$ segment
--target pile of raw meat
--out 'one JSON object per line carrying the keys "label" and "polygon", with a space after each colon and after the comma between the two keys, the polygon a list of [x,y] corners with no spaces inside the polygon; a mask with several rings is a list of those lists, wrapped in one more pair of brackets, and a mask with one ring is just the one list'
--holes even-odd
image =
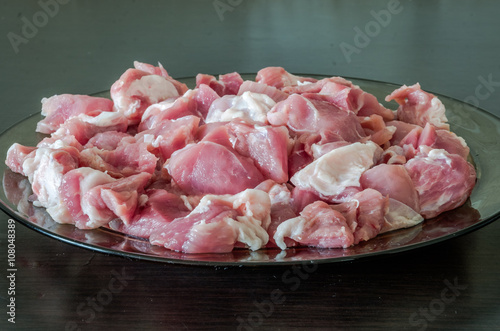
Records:
{"label": "pile of raw meat", "polygon": [[372,95],[339,76],[319,80],[292,75],[279,67],[268,67],[259,71],[254,81],[244,81],[237,72],[216,77],[199,73],[194,90],[172,78],[163,67],[136,62],[110,87],[111,99],[80,95],[56,95],[42,100],[42,119],[37,126],[37,131],[49,135],[32,148],[15,143],[8,151],[6,162],[11,170],[28,177],[34,194],[29,198],[35,206],[44,207],[56,222],[73,224],[80,229],[106,227],[130,235],[148,239],[152,244],[187,253],[230,252],[236,247],[254,249],[277,247],[310,246],[324,248],[347,248],[385,232],[412,226],[463,204],[471,193],[476,181],[475,169],[467,160],[469,149],[464,140],[449,131],[444,106],[437,97],[421,90],[419,84],[399,88],[386,97],[386,101],[394,100],[400,105],[396,111],[388,110]]}

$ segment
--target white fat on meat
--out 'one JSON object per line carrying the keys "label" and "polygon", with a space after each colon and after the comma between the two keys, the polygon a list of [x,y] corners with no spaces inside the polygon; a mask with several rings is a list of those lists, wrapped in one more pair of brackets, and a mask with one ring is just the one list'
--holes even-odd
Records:
{"label": "white fat on meat", "polygon": [[408,228],[423,222],[424,218],[418,213],[414,210],[405,204],[397,200],[389,198],[389,207],[387,212],[384,218],[384,223],[380,232],[383,233],[399,229]]}
{"label": "white fat on meat", "polygon": [[96,206],[89,202],[93,201],[85,198],[85,193],[97,186],[107,184],[115,181],[115,179],[106,173],[86,167],[78,168],[82,175],[82,178],[80,182],[80,189],[81,195],[80,202],[81,208],[83,213],[89,217],[89,221],[85,224],[87,228],[95,228],[101,226],[109,221],[109,217],[107,214],[103,217],[102,213]]}
{"label": "white fat on meat", "polygon": [[[227,218],[222,220],[235,229],[237,233],[237,237],[236,241],[245,244],[252,250],[256,250],[261,248],[268,242],[269,238],[266,230],[270,223],[270,216],[271,202],[268,194],[260,190],[248,189],[235,195],[227,195],[223,196],[211,195],[207,195],[203,197],[198,205],[191,213],[202,213],[207,211],[210,207],[212,199],[218,199],[232,203],[232,208],[238,211],[240,215],[235,217],[237,219]],[[203,231],[203,228],[210,225],[200,222],[192,227],[191,232]]]}
{"label": "white fat on meat", "polygon": [[[144,98],[148,105],[154,104],[172,97],[178,97],[179,95],[177,90],[173,84],[162,76],[154,75],[146,75],[131,82],[126,90],[127,91],[121,91],[111,94],[116,108],[125,114],[125,116],[129,117],[136,113],[137,109],[143,106],[142,101]],[[122,87],[126,82],[122,81]],[[117,86],[118,89],[121,86]]]}
{"label": "white fat on meat", "polygon": [[230,95],[222,97],[219,102],[219,100],[214,101],[208,112],[206,120],[207,123],[230,121],[234,119],[239,118],[249,121],[254,121],[263,123],[267,123],[267,114],[269,111],[276,103],[275,101],[265,94],[251,92],[247,91],[240,96],[234,96]]}
{"label": "white fat on meat", "polygon": [[[66,152],[44,147],[43,147],[36,150],[33,157],[27,158],[23,163],[23,172],[27,175],[37,199],[34,203],[35,206],[41,206],[46,208],[48,213],[59,223],[71,223],[71,218],[69,212],[62,199],[59,190],[64,173],[70,169],[76,167],[76,163],[70,158],[58,160],[54,157],[54,153],[64,153]],[[52,145],[61,145],[56,142]],[[67,160],[67,164],[61,163]]]}
{"label": "white fat on meat", "polygon": [[325,154],[298,172],[291,178],[291,182],[297,187],[302,189],[314,191],[325,197],[334,197],[340,194],[348,187],[359,187],[361,174],[373,165],[378,146],[372,142],[362,143],[357,142],[349,145],[337,148]]}

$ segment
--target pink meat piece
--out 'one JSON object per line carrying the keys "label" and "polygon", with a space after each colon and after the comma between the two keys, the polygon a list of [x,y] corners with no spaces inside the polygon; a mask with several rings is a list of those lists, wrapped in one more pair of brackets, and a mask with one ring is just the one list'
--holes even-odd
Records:
{"label": "pink meat piece", "polygon": [[251,92],[255,93],[264,94],[268,96],[276,102],[284,101],[289,96],[287,93],[283,92],[275,87],[271,86],[261,83],[250,81],[244,81],[241,85],[237,94],[237,95],[241,95],[245,92]]}
{"label": "pink meat piece", "polygon": [[[428,146],[437,149],[443,149],[450,153],[459,155],[465,159],[468,157],[470,150],[463,138],[459,137],[452,132],[442,129],[437,129],[431,124],[427,123],[423,129],[421,127],[417,126],[406,135],[399,143],[400,146],[410,145],[413,149],[417,150],[419,146]],[[409,146],[405,147],[409,149]],[[414,153],[410,153],[412,156]]]}
{"label": "pink meat piece", "polygon": [[35,206],[41,206],[46,208],[48,213],[52,216],[55,221],[65,223],[69,221],[70,217],[67,208],[62,201],[59,189],[64,175],[79,166],[79,159],[78,157],[79,151],[74,148],[62,146],[58,149],[43,147],[38,148],[27,157],[23,163],[23,172],[28,178],[32,186],[32,190],[36,197]]}
{"label": "pink meat piece", "polygon": [[431,147],[435,149],[445,149],[448,153],[459,155],[466,160],[469,154],[470,150],[463,138],[459,137],[454,133],[447,130],[440,129],[436,130],[435,127],[427,123],[426,125],[420,134],[418,141],[418,146],[414,146],[416,148],[423,145]]}
{"label": "pink meat piece", "polygon": [[290,180],[292,184],[301,189],[310,191],[316,194],[322,198],[331,202],[342,202],[361,190],[360,178],[364,171],[372,167],[379,156],[380,151],[378,146],[371,142],[365,144],[359,143],[355,143],[342,147],[337,148],[320,157],[293,175]]}
{"label": "pink meat piece", "polygon": [[158,245],[173,250],[188,253],[223,253],[232,251],[236,244],[240,243],[255,251],[265,246],[269,239],[266,229],[269,225],[271,204],[268,194],[260,190],[246,190],[238,194],[220,196],[208,195],[204,196],[197,207],[187,216],[175,219],[152,233],[149,241],[154,245]]}
{"label": "pink meat piece", "polygon": [[242,121],[232,121],[227,126],[230,140],[234,149],[241,155],[251,158],[255,162],[255,166],[258,168],[265,178],[274,180],[278,184],[288,182],[288,152],[291,148],[292,143],[289,137],[287,127],[279,127],[252,125]]}
{"label": "pink meat piece", "polygon": [[[268,193],[271,201],[271,213],[270,211],[271,221],[267,230],[269,237],[269,241],[266,247],[269,248],[273,248],[278,247],[273,237],[279,225],[288,219],[295,218],[297,215],[292,207],[291,192],[285,184],[278,184],[272,180],[266,180],[260,184],[255,188]],[[286,237],[284,240],[287,247],[292,247],[296,242]]]}
{"label": "pink meat piece", "polygon": [[389,198],[389,205],[388,210],[384,218],[384,224],[379,234],[400,229],[404,228],[408,228],[416,225],[422,222],[424,219],[419,213],[410,207],[403,203],[395,199]]}
{"label": "pink meat piece", "polygon": [[178,81],[171,77],[161,64],[162,63],[158,63],[158,68],[150,64],[138,62],[139,61],[134,61],[134,65],[135,69],[138,69],[153,75],[158,75],[163,77],[173,84],[177,91],[179,95],[182,95],[189,90],[188,89],[187,85]]}
{"label": "pink meat piece", "polygon": [[143,142],[148,145],[148,150],[159,157],[161,163],[163,163],[170,158],[172,153],[184,147],[188,144],[194,142],[200,119],[199,117],[193,116],[186,116],[181,118],[173,120],[164,120],[157,126],[152,129],[142,131],[135,136],[136,141],[140,143]]}
{"label": "pink meat piece", "polygon": [[20,174],[25,175],[23,168],[23,164],[26,158],[30,156],[36,149],[36,147],[30,147],[26,146],[16,143],[15,143],[8,149],[6,158],[5,163],[12,171]]}
{"label": "pink meat piece", "polygon": [[204,120],[208,113],[210,107],[214,101],[220,98],[220,97],[215,91],[204,84],[199,85],[192,93],[197,106],[197,111]]}
{"label": "pink meat piece", "polygon": [[379,191],[383,196],[388,196],[405,204],[417,212],[420,210],[418,194],[411,178],[407,171],[403,165],[397,165],[379,164],[365,171],[362,175],[360,179],[361,186],[365,189],[370,188]]}
{"label": "pink meat piece", "polygon": [[197,109],[197,101],[191,96],[183,96],[174,100],[170,99],[150,106],[144,113],[141,121],[138,127],[139,132],[161,126],[164,121],[178,119],[187,116],[195,116],[199,117],[201,116]]}
{"label": "pink meat piece", "polygon": [[396,130],[393,135],[390,141],[391,146],[392,145],[399,145],[401,141],[402,140],[413,130],[420,127],[419,125],[404,122],[402,121],[395,120],[391,121],[387,121],[386,126],[392,126],[396,128]]}
{"label": "pink meat piece", "polygon": [[267,116],[269,123],[276,126],[285,125],[293,132],[299,134],[306,133],[319,134],[322,138],[322,143],[334,141],[328,136],[334,136],[338,140],[344,140],[350,142],[358,141],[366,136],[355,114],[341,110],[331,104],[323,101],[309,100],[302,96],[295,94],[277,104],[270,111]]}
{"label": "pink meat piece", "polygon": [[395,146],[391,146],[385,150],[383,152],[380,159],[379,159],[378,163],[393,164],[405,164],[407,161],[405,156],[405,152],[403,147],[396,145]]}
{"label": "pink meat piece", "polygon": [[324,144],[319,145],[314,143],[311,147],[312,154],[315,160],[316,159],[317,159],[329,152],[337,148],[343,147],[349,145],[350,145],[350,143],[345,141],[335,141],[337,142],[332,142]]}
{"label": "pink meat piece", "polygon": [[385,121],[394,120],[394,113],[390,110],[381,105],[375,96],[362,90],[360,87],[341,77],[333,77],[320,80],[315,83],[285,88],[282,90],[290,94],[294,93],[301,94],[309,99],[321,100],[328,102],[345,111],[351,111],[360,116],[370,116],[375,114],[381,116]]}
{"label": "pink meat piece", "polygon": [[148,144],[144,142],[135,142],[125,138],[121,142],[117,148],[113,150],[102,150],[95,147],[86,149],[80,153],[80,162],[81,166],[89,167],[103,172],[107,172],[110,176],[117,178],[125,177],[143,172],[153,174],[157,164],[157,157],[148,150]]}
{"label": "pink meat piece", "polygon": [[360,123],[364,130],[366,135],[368,136],[365,141],[369,140],[381,146],[389,147],[390,143],[389,143],[397,129],[392,126],[387,126],[382,116],[376,114],[372,114],[372,115],[364,117],[359,116]]}
{"label": "pink meat piece", "polygon": [[110,94],[115,106],[116,110],[125,115],[128,119],[130,125],[138,124],[141,120],[142,115],[148,107],[152,105],[168,99],[178,97],[179,93],[173,83],[168,79],[162,76],[135,69],[128,69],[111,87]]}
{"label": "pink meat piece", "polygon": [[346,248],[350,246],[354,243],[354,235],[344,216],[339,212],[331,208],[327,203],[321,201],[317,201],[306,206],[299,216],[282,222],[278,227],[274,236],[274,240],[279,247],[284,250],[287,246],[283,239],[289,238],[303,245],[324,248]]}
{"label": "pink meat piece", "polygon": [[119,179],[115,179],[103,172],[86,167],[82,167],[70,171],[65,174],[62,180],[59,190],[65,205],[68,209],[71,216],[69,223],[73,224],[80,229],[93,229],[104,225],[118,217],[126,224],[131,221],[134,214],[139,203],[139,199],[144,187],[150,179],[151,175],[146,173],[142,173]]}
{"label": "pink meat piece", "polygon": [[100,132],[95,135],[85,144],[84,148],[91,148],[93,147],[104,150],[108,150],[110,151],[116,149],[124,138],[128,139],[133,138],[131,135],[125,132],[111,131],[106,131],[104,132]]}
{"label": "pink meat piece", "polygon": [[84,145],[94,136],[98,133],[109,131],[127,132],[128,124],[128,119],[120,113],[114,112],[104,112],[95,117],[91,117],[87,115],[79,115],[68,120],[59,127],[58,130],[52,133],[52,138],[59,139],[69,136],[74,136],[77,141],[81,144]]}
{"label": "pink meat piece", "polygon": [[353,244],[357,244],[362,241],[366,241],[375,237],[380,233],[385,223],[385,216],[389,209],[389,199],[376,190],[370,189],[366,189],[353,195],[350,200],[338,205],[331,205],[330,207],[335,210],[340,212],[345,218],[347,223],[353,232],[354,237]]}
{"label": "pink meat piece", "polygon": [[63,94],[61,95],[55,95],[49,98],[42,99],[42,109],[41,114],[46,117],[37,124],[36,131],[42,133],[49,134],[57,130],[59,126],[71,118],[83,114],[94,117],[103,112],[111,112],[113,109],[113,102],[109,99],[84,95],[79,95]]}
{"label": "pink meat piece", "polygon": [[253,188],[265,179],[264,177],[256,167],[251,159],[242,156],[233,150],[221,145],[208,141],[203,141],[196,144],[191,144],[173,153],[170,160],[166,166],[169,173],[176,184],[184,191],[189,194],[235,194],[249,188]]}
{"label": "pink meat piece", "polygon": [[449,130],[449,127],[445,113],[445,108],[441,101],[435,96],[422,90],[418,83],[409,87],[405,85],[394,91],[384,99],[387,101],[395,100],[399,105],[397,112],[398,120],[418,125],[423,127],[428,123],[433,124],[436,128]]}
{"label": "pink meat piece", "polygon": [[321,199],[318,194],[310,190],[302,189],[299,187],[293,187],[291,194],[291,204],[292,208],[296,213],[300,213],[306,206],[316,201]]}
{"label": "pink meat piece", "polygon": [[475,185],[476,177],[476,173],[474,167],[460,156],[455,154],[451,154],[441,149],[435,149],[425,146],[421,146],[417,155],[406,163],[405,167],[409,174],[414,184],[419,196],[420,206],[420,213],[425,219],[434,217],[445,211],[453,209],[461,205],[466,201]]}
{"label": "pink meat piece", "polygon": [[241,84],[243,83],[243,79],[241,77],[238,72],[234,72],[223,75],[219,75],[219,82],[215,77],[211,75],[203,74],[198,74],[196,77],[196,87],[198,88],[203,84],[209,86],[213,90],[220,96],[229,95],[235,95],[237,94]]}
{"label": "pink meat piece", "polygon": [[292,86],[297,85],[304,82],[316,82],[317,80],[313,78],[303,77],[297,76],[287,72],[284,68],[280,67],[267,67],[258,71],[256,78],[256,82],[260,83],[280,89],[287,86]]}
{"label": "pink meat piece", "polygon": [[203,141],[210,141],[224,146],[230,149],[234,149],[237,153],[253,160],[257,168],[263,174],[265,178],[270,179],[278,183],[284,183],[288,181],[288,155],[293,143],[289,137],[288,130],[284,127],[261,126],[256,124],[252,125],[244,121],[237,120],[227,123],[208,123],[203,129],[198,132],[198,136]]}
{"label": "pink meat piece", "polygon": [[187,216],[190,212],[183,199],[179,196],[162,189],[154,189],[146,191],[147,199],[146,203],[142,206],[138,206],[136,213],[131,221],[127,225],[120,219],[112,220],[109,224],[110,228],[116,231],[130,235],[143,238],[149,238],[154,231],[161,228],[166,224],[172,222],[174,219]]}
{"label": "pink meat piece", "polygon": [[230,121],[237,118],[243,119],[249,122],[257,122],[267,124],[267,114],[276,103],[267,95],[247,91],[240,95],[226,95],[214,101],[208,111],[206,118],[206,123]]}

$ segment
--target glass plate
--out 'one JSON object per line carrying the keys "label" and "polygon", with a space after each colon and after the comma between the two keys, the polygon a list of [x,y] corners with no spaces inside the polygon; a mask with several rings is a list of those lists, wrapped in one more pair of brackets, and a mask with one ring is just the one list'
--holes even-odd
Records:
{"label": "glass plate", "polygon": [[[472,158],[477,170],[478,181],[468,201],[461,207],[424,222],[414,227],[383,234],[371,240],[346,249],[291,248],[284,251],[276,249],[266,249],[253,252],[241,248],[226,254],[187,254],[171,251],[161,247],[150,245],[148,241],[132,237],[103,228],[92,230],[80,230],[71,225],[62,225],[54,222],[44,209],[35,207],[26,200],[30,193],[30,188],[26,178],[9,170],[2,161],[0,166],[3,188],[0,193],[0,208],[9,215],[30,228],[61,241],[96,251],[151,261],[185,264],[206,265],[260,265],[291,264],[307,262],[327,263],[379,256],[411,250],[444,241],[476,230],[492,222],[500,217],[500,196],[495,188],[500,177],[500,119],[480,109],[451,98],[436,94],[446,107],[451,130],[465,139],[470,148]],[[8,149],[14,142],[33,147],[43,136],[35,132],[36,123],[41,119],[41,115],[35,114],[18,123],[0,135],[0,156],[4,159]],[[365,90],[373,94],[388,108],[395,109],[396,104],[388,104],[383,101],[385,96],[391,93],[398,85],[369,80],[348,78]],[[179,79],[192,88],[195,84],[195,78]],[[242,75],[244,79],[254,79],[255,75]],[[318,78],[325,78],[317,75],[303,75]],[[106,91],[99,96],[110,96]]]}

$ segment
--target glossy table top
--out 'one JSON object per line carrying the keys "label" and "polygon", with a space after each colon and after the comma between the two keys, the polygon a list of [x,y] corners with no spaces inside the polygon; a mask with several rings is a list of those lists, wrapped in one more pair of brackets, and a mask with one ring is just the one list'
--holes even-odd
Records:
{"label": "glossy table top", "polygon": [[[419,82],[426,89],[472,103],[500,117],[500,37],[499,2],[489,1],[192,1],[94,1],[42,0],[42,1],[0,1],[0,71],[0,132],[32,113],[39,112],[41,97],[64,93],[88,94],[106,90],[134,60],[153,63],[160,61],[173,77],[193,76],[198,73],[254,72],[265,66],[281,65],[291,72],[359,77],[404,84]],[[69,330],[201,330],[378,330],[495,330],[500,326],[500,252],[498,245],[500,222],[496,222],[468,235],[426,248],[376,259],[331,264],[257,267],[195,267],[140,261],[93,252],[54,240],[18,224],[15,228],[16,272],[8,271],[8,216],[1,214],[0,219],[0,309],[0,329]],[[7,321],[11,296],[15,298],[15,325]],[[7,293],[14,285],[15,295]]]}

